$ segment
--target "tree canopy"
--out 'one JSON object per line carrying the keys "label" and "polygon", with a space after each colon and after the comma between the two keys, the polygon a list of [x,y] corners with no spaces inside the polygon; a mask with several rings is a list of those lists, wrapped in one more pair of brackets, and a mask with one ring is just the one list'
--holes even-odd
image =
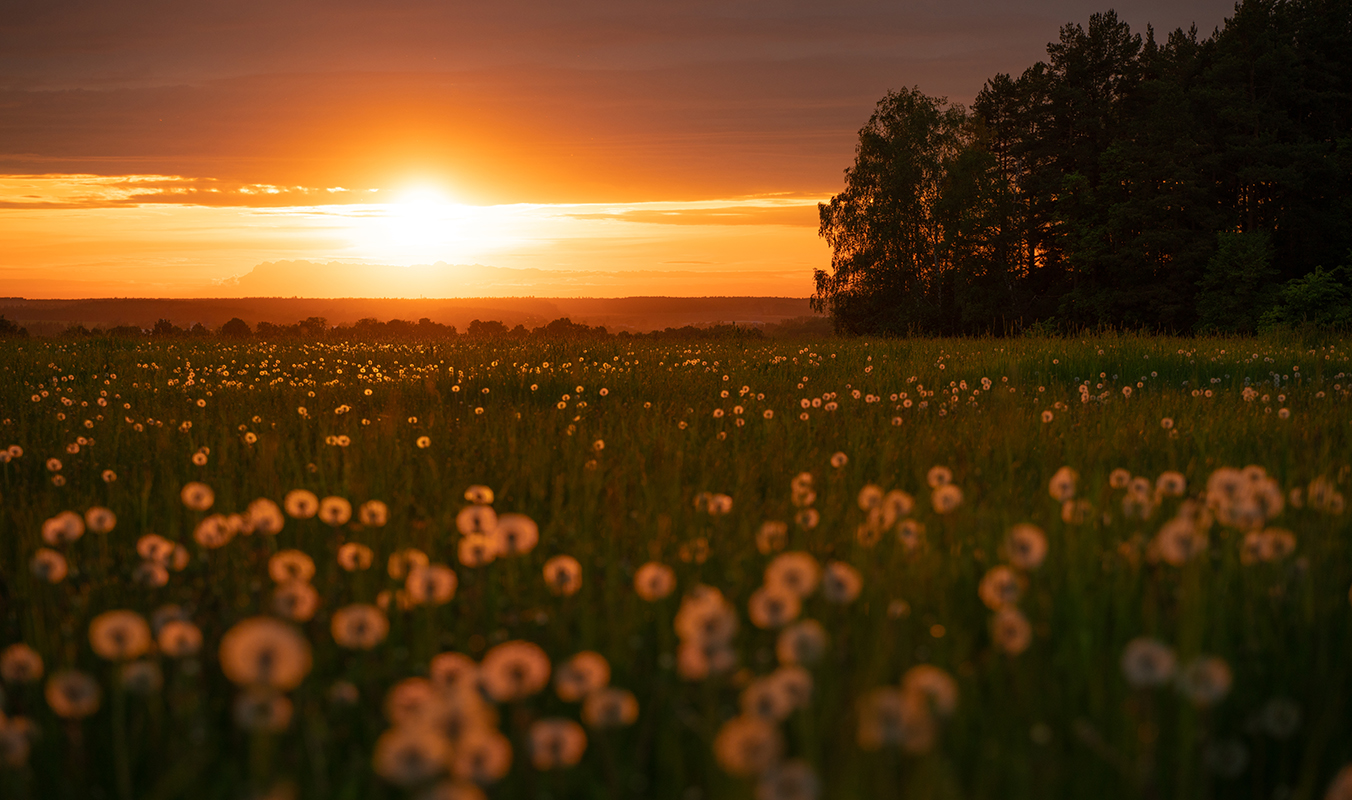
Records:
{"label": "tree canopy", "polygon": [[1159,42],[1152,28],[1136,34],[1111,11],[1065,26],[1042,60],[1015,77],[1001,73],[988,81],[969,110],[911,89],[888,92],[860,133],[854,165],[846,171],[844,190],[819,207],[820,233],[834,251],[830,269],[816,272],[815,308],[830,311],[837,331],[853,333],[1001,333],[1036,324],[1246,332],[1255,329],[1289,282],[1339,263],[1352,245],[1352,4],[1342,0],[1245,0],[1210,38],[1178,29]]}

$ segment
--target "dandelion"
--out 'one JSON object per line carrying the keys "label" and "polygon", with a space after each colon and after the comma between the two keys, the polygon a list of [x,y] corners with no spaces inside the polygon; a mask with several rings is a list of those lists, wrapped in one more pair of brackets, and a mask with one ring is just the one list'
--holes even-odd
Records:
{"label": "dandelion", "polygon": [[645,601],[654,602],[670,595],[675,588],[676,578],[674,571],[669,567],[659,562],[647,562],[636,571],[634,579],[634,587],[637,594]]}
{"label": "dandelion", "polygon": [[1067,466],[1062,466],[1051,478],[1048,485],[1049,495],[1054,499],[1061,502],[1069,501],[1075,495],[1078,478],[1078,473],[1074,470]]}
{"label": "dandelion", "polygon": [[194,481],[186,484],[181,489],[180,496],[183,503],[190,510],[201,512],[208,510],[214,504],[214,491],[204,483]]}
{"label": "dandelion", "polygon": [[839,561],[829,562],[824,571],[821,582],[823,595],[828,602],[843,605],[853,602],[860,594],[862,587],[862,579],[858,571],[850,565]]}
{"label": "dandelion", "polygon": [[884,494],[881,488],[874,484],[866,484],[860,491],[857,497],[857,502],[860,509],[866,511],[871,511],[881,507],[883,500]]}
{"label": "dandelion", "polygon": [[159,588],[167,585],[169,578],[169,572],[163,564],[151,561],[144,561],[136,567],[133,573],[133,581],[148,588]]}
{"label": "dandelion", "polygon": [[817,800],[821,790],[820,781],[810,764],[800,760],[794,760],[774,765],[758,779],[754,794],[755,800]]}
{"label": "dandelion", "polygon": [[124,688],[135,694],[148,695],[158,692],[163,687],[163,674],[158,664],[152,661],[142,660],[128,663],[123,665],[119,673],[119,680]]}
{"label": "dandelion", "polygon": [[724,770],[735,776],[754,776],[765,772],[777,763],[783,750],[783,739],[778,729],[769,722],[755,717],[739,716],[727,721],[716,734],[713,747],[716,759]]}
{"label": "dandelion", "polygon": [[1162,429],[1169,430],[1174,427],[1174,420],[1169,417],[1165,417],[1160,420],[1160,425]]}
{"label": "dandelion", "polygon": [[235,526],[230,525],[226,517],[220,514],[214,514],[201,520],[194,528],[194,540],[203,547],[209,549],[217,549],[226,545],[232,540],[236,532]]}
{"label": "dandelion", "polygon": [[775,653],[781,665],[816,664],[824,656],[828,640],[825,629],[818,621],[808,619],[789,625],[780,632],[776,644]]}
{"label": "dandelion", "polygon": [[250,686],[237,696],[233,708],[233,717],[237,725],[244,730],[272,732],[281,732],[289,726],[293,713],[293,706],[290,700],[274,689],[264,686]]}
{"label": "dandelion", "polygon": [[539,770],[557,769],[576,765],[581,759],[587,744],[585,731],[578,723],[571,720],[559,718],[545,718],[532,723],[528,732],[529,749],[533,766]]}
{"label": "dandelion", "polygon": [[914,509],[915,503],[914,498],[906,492],[898,490],[891,490],[884,496],[881,506],[884,524],[889,527],[901,519],[910,515]]}
{"label": "dandelion", "polygon": [[907,693],[917,693],[926,697],[932,710],[938,715],[946,717],[954,713],[958,702],[958,686],[953,677],[941,668],[927,664],[919,664],[907,670],[902,679],[902,690]]}
{"label": "dandelion", "polygon": [[295,519],[306,519],[313,518],[319,510],[319,499],[314,493],[303,489],[295,489],[287,493],[283,500],[283,505],[287,514]]}
{"label": "dandelion", "polygon": [[280,532],[284,524],[284,517],[281,510],[275,502],[267,498],[258,498],[250,503],[245,514],[254,532],[263,535],[275,535]]}
{"label": "dandelion", "polygon": [[270,558],[268,564],[269,577],[276,583],[297,582],[307,582],[315,575],[315,565],[313,559],[302,551],[293,549],[277,551]]}
{"label": "dandelion", "polygon": [[474,687],[478,684],[479,666],[473,660],[464,654],[453,652],[444,652],[433,657],[429,664],[429,678],[433,683],[446,690],[452,690],[464,687]]}
{"label": "dandelion", "polygon": [[458,579],[455,572],[446,565],[419,566],[410,571],[405,584],[405,590],[412,603],[427,605],[443,605],[451,600],[458,586]]}
{"label": "dandelion", "polygon": [[633,693],[627,690],[611,687],[604,687],[586,694],[582,708],[582,719],[587,726],[600,729],[623,727],[633,724],[637,720],[639,709],[638,701]]}
{"label": "dandelion", "polygon": [[33,683],[41,679],[44,669],[43,660],[36,650],[25,643],[20,642],[10,645],[0,652],[0,679],[9,684],[22,684]]}
{"label": "dandelion", "polygon": [[798,597],[806,597],[816,590],[821,574],[821,569],[816,559],[806,552],[795,551],[778,555],[767,566],[764,573],[764,580],[766,587],[782,587]]}
{"label": "dandelion", "polygon": [[483,566],[495,560],[500,548],[499,544],[492,537],[479,533],[462,536],[457,544],[457,553],[459,561],[462,565],[473,568]]}
{"label": "dandelion", "polygon": [[354,603],[334,611],[331,621],[331,632],[335,641],[340,647],[357,650],[370,650],[383,641],[388,633],[389,625],[388,619],[376,606],[362,603]]}
{"label": "dandelion", "polygon": [[352,513],[352,508],[350,502],[344,498],[333,496],[329,496],[322,499],[319,504],[318,515],[322,522],[333,527],[341,526],[349,521]]}
{"label": "dandelion", "polygon": [[1233,680],[1230,668],[1224,660],[1218,657],[1208,657],[1204,656],[1196,659],[1184,666],[1178,675],[1177,684],[1179,691],[1195,705],[1203,707],[1214,705],[1228,694]]}
{"label": "dandelion", "polygon": [[1182,496],[1186,490],[1186,480],[1181,473],[1174,471],[1166,471],[1159,476],[1156,482],[1156,490],[1160,495],[1175,497]]}
{"label": "dandelion", "polygon": [[110,509],[95,505],[86,511],[84,517],[85,525],[90,532],[98,534],[105,534],[113,530],[117,521],[116,515]]}
{"label": "dandelion", "polygon": [[908,553],[919,548],[923,540],[925,529],[923,524],[915,520],[907,519],[900,523],[897,530],[898,539]]}
{"label": "dandelion", "polygon": [[836,452],[831,457],[830,462],[832,467],[839,469],[847,465],[849,458],[844,452]]}
{"label": "dandelion", "polygon": [[358,518],[362,525],[370,527],[383,527],[388,522],[388,506],[380,500],[368,500],[359,507]]}
{"label": "dandelion", "polygon": [[277,615],[295,622],[305,622],[311,620],[319,607],[319,594],[311,584],[300,581],[291,581],[280,584],[274,591],[272,598],[272,608]]}
{"label": "dandelion", "polygon": [[1054,413],[1050,409],[1041,411],[1041,419],[1043,423],[1049,423],[1053,421],[1054,417]]}
{"label": "dandelion", "polygon": [[1028,523],[1021,523],[1013,526],[1008,533],[1005,540],[1005,554],[1012,566],[1025,571],[1034,570],[1041,566],[1047,553],[1047,543],[1045,535],[1039,527]]}
{"label": "dandelion", "polygon": [[524,514],[508,513],[499,516],[493,534],[499,555],[523,555],[529,553],[539,541],[539,529],[534,520]]}
{"label": "dandelion", "polygon": [[491,507],[484,505],[472,505],[464,507],[457,515],[456,525],[459,532],[464,535],[477,534],[486,535],[492,533],[497,524],[497,516]]}
{"label": "dandelion", "polygon": [[963,499],[963,493],[959,487],[951,483],[942,485],[933,490],[931,499],[934,510],[940,514],[948,514],[955,510],[961,503]]}
{"label": "dandelion", "polygon": [[820,513],[814,508],[805,508],[796,513],[794,519],[796,524],[805,529],[810,530],[815,529],[820,521]]}
{"label": "dandelion", "polygon": [[482,485],[471,485],[464,491],[464,498],[471,503],[478,505],[491,505],[494,501],[494,492],[490,487]]}
{"label": "dandelion", "polygon": [[208,460],[208,455],[200,451],[192,455],[191,459],[192,463],[197,466],[204,466]]}
{"label": "dandelion", "polygon": [[481,785],[495,782],[505,776],[510,768],[512,757],[511,745],[505,736],[494,730],[477,729],[470,732],[458,742],[453,750],[451,769],[455,776],[464,780],[471,780]]}
{"label": "dandelion", "polygon": [[420,449],[426,449],[430,447],[431,443],[430,437],[425,435],[417,437],[415,444]]}
{"label": "dandelion", "polygon": [[582,576],[580,563],[573,557],[565,555],[560,555],[549,559],[545,564],[543,570],[545,584],[553,594],[564,596],[570,596],[578,591],[581,585]]}
{"label": "dandelion", "polygon": [[48,459],[46,462],[46,467],[49,472],[59,472],[63,467],[62,462],[58,459],[53,457]]}
{"label": "dandelion", "polygon": [[1128,470],[1121,468],[1116,468],[1109,474],[1109,484],[1111,488],[1120,490],[1126,488],[1131,479],[1131,475]]}
{"label": "dandelion", "polygon": [[100,614],[91,621],[89,628],[89,639],[96,654],[105,659],[123,661],[135,658],[145,653],[152,640],[150,628],[144,617],[135,612],[126,610],[115,610]]}
{"label": "dandelion", "polygon": [[258,616],[246,619],[232,626],[220,639],[219,657],[222,670],[228,679],[239,686],[268,686],[281,691],[288,691],[298,686],[310,670],[312,663],[311,649],[307,640],[293,626],[269,617]]}
{"label": "dandelion", "polygon": [[47,682],[44,695],[48,705],[54,713],[63,718],[76,720],[85,718],[97,712],[101,702],[101,690],[97,682],[88,674],[74,670],[63,670],[52,675]]}
{"label": "dandelion", "polygon": [[111,483],[117,481],[117,476],[116,472],[110,469],[104,469],[101,474],[101,479],[106,483]]}
{"label": "dandelion", "polygon": [[428,782],[444,772],[452,751],[450,744],[444,736],[427,727],[396,727],[384,732],[378,739],[373,753],[372,764],[374,771],[383,778],[396,785],[407,788]]}
{"label": "dandelion", "polygon": [[927,483],[932,489],[951,484],[953,479],[952,472],[950,469],[944,466],[934,466],[927,472]]}
{"label": "dandelion", "polygon": [[157,643],[161,652],[172,658],[182,658],[194,655],[201,649],[203,638],[200,630],[194,623],[184,620],[171,620],[160,627],[157,637]]}
{"label": "dandelion", "polygon": [[788,525],[781,521],[765,521],[759,528],[756,535],[756,543],[758,551],[766,555],[783,550],[787,543]]}
{"label": "dandelion", "polygon": [[1190,560],[1206,552],[1208,544],[1207,534],[1196,527],[1192,520],[1180,517],[1176,517],[1166,522],[1152,541],[1153,551],[1167,563],[1173,566],[1181,566]]}
{"label": "dandelion", "polygon": [[47,548],[40,548],[35,553],[30,562],[30,571],[35,577],[53,584],[59,583],[67,576],[69,569],[67,561],[61,553]]}
{"label": "dandelion", "polygon": [[390,578],[397,580],[404,580],[410,570],[418,566],[424,566],[430,563],[428,556],[420,550],[413,548],[407,548],[393,552],[387,561],[387,571]]}
{"label": "dandelion", "polygon": [[1124,650],[1121,661],[1121,668],[1126,679],[1131,686],[1139,688],[1161,686],[1171,682],[1176,672],[1176,658],[1172,648],[1160,641],[1149,637],[1137,637],[1129,642]]}
{"label": "dandelion", "polygon": [[1013,606],[1003,606],[993,616],[991,622],[992,638],[999,649],[1010,655],[1017,655],[1026,650],[1031,643],[1032,632],[1031,626],[1023,613]]}
{"label": "dandelion", "polygon": [[794,709],[791,698],[770,678],[766,677],[751,682],[742,692],[739,698],[739,704],[743,715],[773,722],[781,722],[789,716]]}
{"label": "dandelion", "polygon": [[988,570],[979,583],[978,594],[982,601],[989,609],[998,611],[999,609],[1016,604],[1022,592],[1022,583],[1018,574],[1008,566],[1000,565]]}
{"label": "dandelion", "polygon": [[748,611],[752,623],[763,629],[779,629],[796,618],[802,609],[799,595],[783,584],[768,584],[753,592],[748,602]]}
{"label": "dandelion", "polygon": [[79,515],[72,511],[63,511],[44,521],[41,531],[42,540],[49,545],[55,546],[67,544],[75,541],[84,535],[86,528],[86,521]]}
{"label": "dandelion", "polygon": [[498,702],[514,702],[538,693],[547,685],[551,669],[548,657],[539,646],[529,642],[519,640],[502,643],[488,650],[480,665],[481,684],[489,697]]}
{"label": "dandelion", "polygon": [[374,555],[370,547],[363,544],[352,542],[347,542],[340,546],[337,553],[337,561],[340,567],[346,571],[353,572],[368,569],[373,563]]}

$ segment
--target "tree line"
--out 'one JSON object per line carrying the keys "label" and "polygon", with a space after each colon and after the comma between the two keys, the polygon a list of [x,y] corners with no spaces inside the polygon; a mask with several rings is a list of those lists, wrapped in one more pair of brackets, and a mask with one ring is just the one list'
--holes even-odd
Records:
{"label": "tree line", "polygon": [[1151,28],[1136,34],[1111,11],[1063,27],[1046,57],[1016,77],[1002,73],[988,80],[970,109],[910,88],[887,93],[859,135],[855,163],[845,173],[845,189],[819,206],[820,232],[833,251],[830,270],[817,270],[813,307],[830,313],[837,332],[857,334],[956,334],[1108,326],[1175,332],[1251,332],[1263,327],[1305,322],[1352,325],[1352,4],[1344,0],[1245,0],[1211,37],[1179,29],[1159,41]]}

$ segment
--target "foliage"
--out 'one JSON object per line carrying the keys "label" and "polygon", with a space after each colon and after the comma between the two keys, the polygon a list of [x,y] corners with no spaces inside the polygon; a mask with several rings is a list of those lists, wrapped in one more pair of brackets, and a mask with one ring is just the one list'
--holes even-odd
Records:
{"label": "foliage", "polygon": [[[0,446],[19,445],[0,460],[0,650],[20,641],[38,650],[48,673],[78,668],[98,681],[103,703],[84,721],[57,718],[41,683],[4,682],[0,797],[14,798],[420,797],[377,776],[371,754],[387,723],[386,692],[449,650],[477,660],[501,640],[532,641],[557,666],[582,649],[607,658],[613,683],[638,697],[639,719],[623,730],[591,730],[578,767],[545,771],[533,767],[526,732],[542,717],[580,718],[579,705],[547,691],[491,709],[515,756],[488,796],[746,800],[756,782],[726,774],[710,748],[752,680],[776,669],[777,631],[755,626],[748,605],[776,551],[756,541],[766,520],[785,521],[785,548],[853,567],[863,584],[853,603],[829,602],[821,589],[801,601],[829,637],[806,703],[781,723],[787,755],[810,766],[827,798],[1141,798],[1320,797],[1352,754],[1349,521],[1342,499],[1352,474],[1350,342],[1333,336],[1307,347],[1286,334],[1242,342],[1115,335],[1084,338],[665,342],[616,337],[575,342],[154,339],[9,340],[0,344]],[[320,603],[312,619],[293,624],[314,651],[310,672],[287,696],[290,718],[274,732],[241,728],[232,708],[250,690],[232,685],[219,662],[223,634],[245,618],[278,613],[268,559],[285,548],[309,554]],[[956,680],[958,705],[926,747],[865,749],[858,737],[867,700],[926,663]],[[130,690],[125,666],[95,654],[90,623],[109,609],[130,609],[158,623],[177,613],[201,627],[205,647],[193,658],[147,653],[163,684]],[[195,533],[208,514],[244,514],[251,501],[296,489],[389,506],[385,526],[289,517],[276,535],[241,532],[222,548],[199,546]],[[681,677],[674,620],[683,595],[701,584],[717,587],[735,610],[734,669],[699,681]],[[461,563],[457,523],[469,484],[492,487],[496,511],[526,513],[540,525],[536,549],[475,568]],[[1129,641],[1154,637],[1188,666],[1204,655],[1224,659],[1234,680],[1211,704],[1190,702],[1187,683],[1133,688],[1121,666]],[[982,582],[1013,555],[1006,535],[1021,522],[1045,532],[1046,562],[1014,574],[1015,606],[1029,624],[1026,651],[1002,650]],[[454,569],[459,587],[446,605],[403,604],[387,559],[409,546]],[[1240,480],[1273,485],[1258,531],[1229,520],[1207,481],[1222,467],[1246,468]],[[389,636],[370,651],[340,648],[331,628],[337,610],[385,597]],[[912,527],[875,536],[860,494],[870,485],[913,494]],[[116,513],[114,528],[55,545],[43,540],[44,521],[96,506]],[[187,558],[162,586],[146,585],[139,539],[150,532],[185,546]],[[676,594],[648,603],[634,591],[635,571],[653,559],[675,570]],[[559,597],[544,585],[543,565],[558,554],[576,557],[583,571],[578,593]],[[1179,564],[1161,555],[1160,536],[1189,518],[1205,535]],[[949,467],[962,502],[940,514],[931,495],[933,466]],[[374,550],[373,567],[351,572],[338,567],[337,548],[354,542]],[[41,547],[60,552],[72,569],[57,584],[32,568]],[[180,491],[191,480],[215,490],[210,510],[187,508]],[[1250,551],[1250,534],[1286,538],[1294,549]],[[732,510],[711,516],[705,492],[728,494]],[[1119,487],[1118,467],[1144,482],[1139,494]],[[790,488],[802,472],[811,475],[812,498]],[[1053,479],[1075,469],[1068,501]]]}
{"label": "foliage", "polygon": [[1336,326],[1346,327],[1352,324],[1352,256],[1347,263],[1327,272],[1320,266],[1307,276],[1290,280],[1282,287],[1277,304],[1262,316],[1262,324],[1267,327],[1312,325],[1322,327]]}
{"label": "foliage", "polygon": [[1204,330],[1231,333],[1253,333],[1257,328],[1259,316],[1270,309],[1276,292],[1274,281],[1277,274],[1271,265],[1272,253],[1271,239],[1267,232],[1259,230],[1246,233],[1220,233],[1217,251],[1207,263],[1205,274],[1199,285],[1198,310],[1198,327]]}

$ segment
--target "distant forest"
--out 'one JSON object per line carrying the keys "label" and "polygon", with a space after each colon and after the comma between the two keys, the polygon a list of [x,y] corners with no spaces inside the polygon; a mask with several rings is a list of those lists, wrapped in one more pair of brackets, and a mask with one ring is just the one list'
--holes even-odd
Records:
{"label": "distant forest", "polygon": [[[185,329],[162,318],[150,329],[124,325],[102,329],[73,324],[60,335],[71,340],[105,336],[118,339],[192,340],[304,339],[322,341],[358,341],[391,342],[443,341],[461,337],[477,341],[573,341],[610,339],[693,340],[761,339],[779,337],[818,337],[831,331],[822,317],[804,316],[762,326],[719,324],[707,326],[689,325],[642,333],[623,331],[611,333],[603,326],[591,326],[561,318],[531,329],[521,324],[510,328],[501,321],[473,320],[462,335],[454,325],[445,325],[424,317],[417,322],[395,319],[384,322],[374,318],[364,318],[351,325],[331,326],[325,317],[313,316],[293,324],[258,323],[255,328],[236,316],[214,330],[199,323]],[[27,338],[28,332],[0,314],[0,338]]]}
{"label": "distant forest", "polygon": [[1245,0],[1211,37],[1177,29],[1161,42],[1149,27],[1142,37],[1110,11],[1062,28],[1047,57],[1015,77],[1003,73],[988,80],[970,110],[909,88],[888,93],[860,133],[855,164],[846,171],[845,190],[820,207],[820,233],[833,249],[831,268],[817,271],[813,308],[830,312],[836,331],[857,334],[951,334],[1112,327],[1174,332],[1252,332],[1269,326],[1352,324],[1352,3],[1347,0]]}

